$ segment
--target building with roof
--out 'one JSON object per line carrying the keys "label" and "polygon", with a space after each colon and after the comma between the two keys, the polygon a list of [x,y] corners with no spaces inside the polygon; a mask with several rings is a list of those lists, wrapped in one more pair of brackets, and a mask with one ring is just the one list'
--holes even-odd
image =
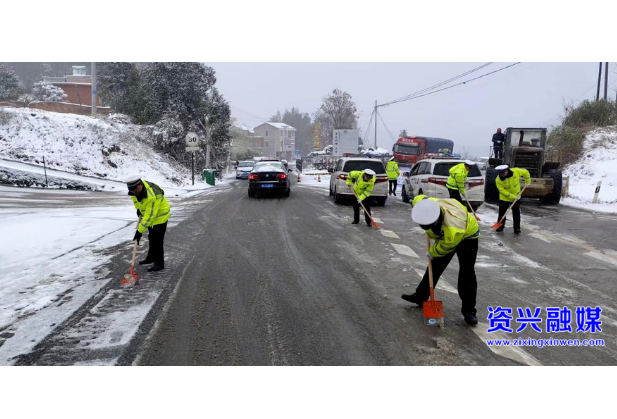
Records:
{"label": "building with roof", "polygon": [[[92,76],[87,74],[87,66],[72,66],[73,74],[62,77],[52,77],[44,76],[42,80],[52,84],[62,89],[67,95],[67,102],[80,105],[81,106],[91,106],[92,102]],[[97,94],[97,106],[101,106],[101,102],[99,97]]]}
{"label": "building with roof", "polygon": [[295,141],[296,129],[288,124],[273,122],[267,122],[258,126],[253,129],[254,135],[264,139],[263,145],[263,153],[267,156],[274,156],[288,160],[293,160],[295,149]]}

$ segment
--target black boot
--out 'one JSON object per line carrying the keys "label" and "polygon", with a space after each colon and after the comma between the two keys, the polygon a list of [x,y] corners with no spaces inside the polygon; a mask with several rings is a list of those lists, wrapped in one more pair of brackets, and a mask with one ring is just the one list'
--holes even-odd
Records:
{"label": "black boot", "polygon": [[503,226],[502,226],[498,228],[494,231],[499,232],[503,232],[504,228]]}
{"label": "black boot", "polygon": [[464,318],[467,324],[472,325],[476,325],[478,324],[478,320],[475,314],[471,313],[465,313],[464,316]]}
{"label": "black boot", "polygon": [[154,265],[148,269],[148,272],[156,272],[164,269],[164,266],[162,266],[158,264],[154,263]]}
{"label": "black boot", "polygon": [[354,220],[352,223],[353,224],[359,224],[359,221]]}
{"label": "black boot", "polygon": [[400,297],[403,299],[409,302],[414,303],[420,306],[421,308],[423,305],[423,301],[418,298],[417,294],[413,293],[415,294],[408,295],[410,294],[404,294]]}
{"label": "black boot", "polygon": [[521,234],[521,230],[519,229],[515,229],[514,232],[514,234],[519,235]]}
{"label": "black boot", "polygon": [[146,265],[154,263],[153,261],[147,259],[143,259],[145,260],[139,261],[139,265]]}

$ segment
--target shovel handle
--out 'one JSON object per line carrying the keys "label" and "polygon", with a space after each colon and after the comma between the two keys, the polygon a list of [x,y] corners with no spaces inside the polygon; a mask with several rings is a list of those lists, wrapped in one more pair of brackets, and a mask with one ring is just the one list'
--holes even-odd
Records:
{"label": "shovel handle", "polygon": [[[433,276],[432,259],[428,256],[427,255],[428,263],[429,278],[430,300],[434,302],[434,293],[433,280]],[[427,254],[430,250],[431,243],[430,238],[427,233],[426,237],[427,247]]]}
{"label": "shovel handle", "polygon": [[[368,212],[364,206],[362,202],[360,202],[360,204],[362,208],[365,213],[370,219],[372,223],[375,227],[380,228],[381,226],[375,222],[372,216]],[[348,186],[352,191],[353,194],[356,199],[359,199],[353,188],[353,187],[348,185]]]}
{"label": "shovel handle", "polygon": [[[506,212],[498,222],[496,225],[501,224],[508,214],[513,207],[520,198],[516,198],[508,208]],[[526,185],[525,185],[519,194],[522,196],[522,194],[526,188],[528,186]]]}

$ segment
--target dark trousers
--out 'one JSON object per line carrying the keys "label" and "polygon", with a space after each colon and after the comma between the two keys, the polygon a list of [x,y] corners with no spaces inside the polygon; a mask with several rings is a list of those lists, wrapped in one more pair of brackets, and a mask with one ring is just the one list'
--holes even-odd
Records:
{"label": "dark trousers", "polygon": [[463,206],[466,206],[466,203],[464,202],[463,201],[459,190],[452,189],[448,188],[449,196],[451,199],[455,199],[460,202]]}
{"label": "dark trousers", "polygon": [[[357,199],[354,198],[353,204],[354,216],[354,221],[359,223],[361,207],[359,203],[358,204]],[[369,214],[371,214],[370,204],[367,198],[361,202],[362,203]],[[367,225],[371,225],[371,220],[367,214],[365,214],[365,220],[367,224]]]}
{"label": "dark trousers", "polygon": [[393,194],[395,194],[396,193],[397,185],[398,180],[396,179],[392,180],[389,180],[389,192]]}
{"label": "dark trousers", "polygon": [[[515,230],[520,230],[520,200],[513,205],[512,212],[514,227]],[[503,217],[506,212],[508,208],[512,203],[510,202],[499,200],[499,209],[498,222]],[[505,218],[503,222],[503,227],[505,227],[507,218]]]}
{"label": "dark trousers", "polygon": [[149,243],[149,247],[148,254],[146,259],[153,262],[157,265],[164,267],[164,237],[166,232],[167,222],[154,226],[148,229],[149,233],[148,237]]}
{"label": "dark trousers", "polygon": [[[458,285],[457,285],[459,296],[462,301],[462,314],[472,313],[476,315],[476,307],[477,281],[475,271],[475,265],[478,249],[478,239],[468,239],[460,242],[454,251],[443,257],[439,257],[432,260],[434,286],[435,288],[439,279],[456,253],[459,263]],[[429,273],[428,266],[422,280],[416,289],[416,293],[419,298],[424,301],[428,300],[430,295],[429,284]]]}
{"label": "dark trousers", "polygon": [[493,147],[494,151],[495,158],[503,158],[503,150],[501,146],[495,146]]}

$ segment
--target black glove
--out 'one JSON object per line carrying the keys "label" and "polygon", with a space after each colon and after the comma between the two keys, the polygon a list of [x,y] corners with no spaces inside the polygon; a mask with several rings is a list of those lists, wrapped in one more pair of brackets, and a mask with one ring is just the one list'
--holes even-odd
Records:
{"label": "black glove", "polygon": [[138,208],[136,212],[138,217],[141,217],[142,214],[141,213],[139,209]]}
{"label": "black glove", "polygon": [[133,239],[133,241],[137,241],[138,246],[139,244],[139,242],[142,237],[142,233],[141,233],[138,231],[137,230]]}

